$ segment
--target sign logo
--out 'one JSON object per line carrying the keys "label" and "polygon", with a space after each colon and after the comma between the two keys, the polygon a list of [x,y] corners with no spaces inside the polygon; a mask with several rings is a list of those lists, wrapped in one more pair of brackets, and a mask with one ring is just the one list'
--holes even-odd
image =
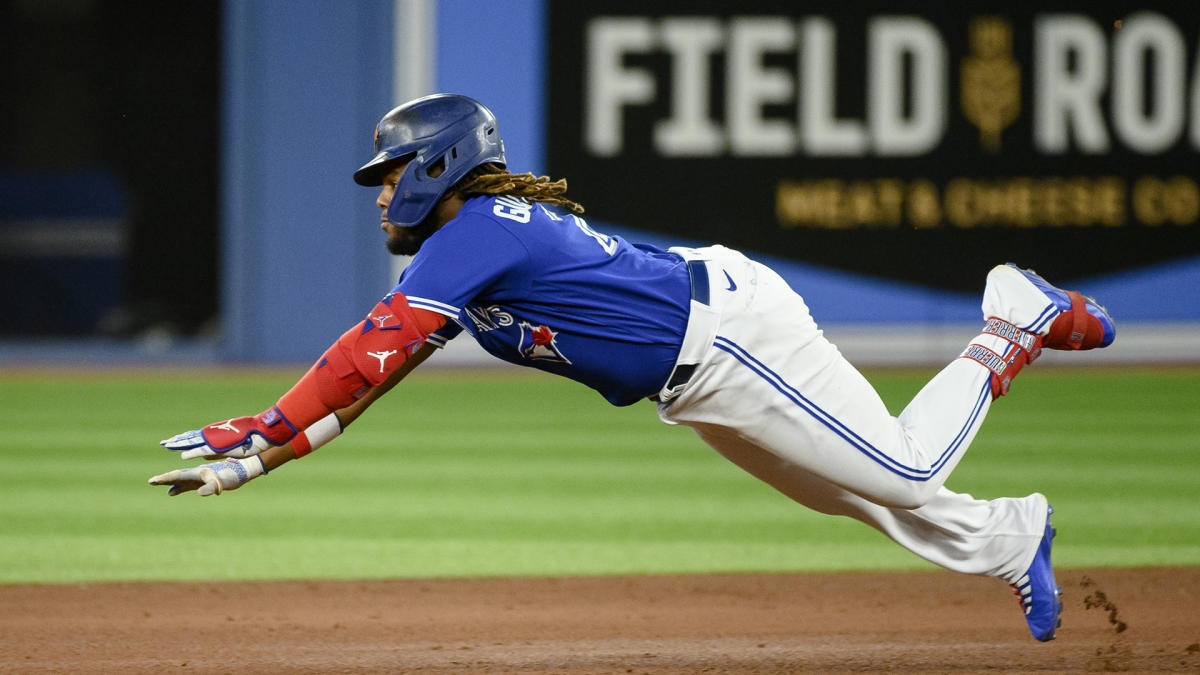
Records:
{"label": "sign logo", "polygon": [[981,145],[986,152],[993,154],[1000,152],[1002,131],[1016,121],[1021,108],[1020,69],[1012,54],[1012,28],[1007,20],[996,16],[973,19],[970,29],[971,54],[963,59],[961,71],[961,108],[966,119],[979,128]]}
{"label": "sign logo", "polygon": [[1190,4],[1147,0],[1118,13],[1112,3],[1006,3],[980,13],[976,3],[931,3],[926,0],[831,4],[674,0],[607,0],[603,3],[549,3],[547,119],[547,171],[570,179],[572,195],[583,203],[602,203],[604,220],[681,240],[721,242],[731,247],[944,290],[976,293],[979,278],[996,262],[996,253],[1064,279],[1103,275],[1200,254],[1200,39]]}

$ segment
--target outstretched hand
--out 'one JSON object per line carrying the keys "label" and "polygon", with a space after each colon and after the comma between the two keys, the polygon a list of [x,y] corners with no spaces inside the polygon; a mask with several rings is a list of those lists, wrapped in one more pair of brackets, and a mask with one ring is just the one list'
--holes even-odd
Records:
{"label": "outstretched hand", "polygon": [[194,490],[201,496],[219,495],[223,491],[236,489],[255,477],[266,473],[262,458],[255,456],[247,459],[228,458],[223,461],[205,464],[200,466],[176,470],[150,477],[148,485],[171,485],[167,496],[173,496]]}
{"label": "outstretched hand", "polygon": [[[260,435],[249,433],[236,445],[219,445],[217,441],[210,442],[205,435],[204,430],[198,429],[184,432],[159,442],[167,450],[180,451],[180,458],[184,460],[197,459],[216,459],[224,457],[243,458],[255,456],[272,445]],[[226,422],[212,425],[204,429],[211,429],[222,424],[232,425],[253,418],[245,417],[230,420]]]}
{"label": "outstretched hand", "polygon": [[245,458],[257,455],[267,448],[285,444],[294,437],[297,431],[275,406],[258,415],[235,418],[211,424],[200,429],[183,432],[159,443],[168,450],[179,451],[181,460],[193,459]]}

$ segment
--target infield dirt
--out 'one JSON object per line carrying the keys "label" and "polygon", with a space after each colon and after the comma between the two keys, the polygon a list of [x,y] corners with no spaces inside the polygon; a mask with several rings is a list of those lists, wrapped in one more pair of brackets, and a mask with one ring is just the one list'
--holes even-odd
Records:
{"label": "infield dirt", "polygon": [[217,583],[134,583],[0,587],[0,671],[18,673],[342,673],[363,672],[528,673],[770,673],[878,671],[959,672],[1200,671],[1200,568],[1061,571],[1065,609],[1058,639],[1045,645],[1030,638],[1014,597],[1001,581],[946,572],[309,582]]}

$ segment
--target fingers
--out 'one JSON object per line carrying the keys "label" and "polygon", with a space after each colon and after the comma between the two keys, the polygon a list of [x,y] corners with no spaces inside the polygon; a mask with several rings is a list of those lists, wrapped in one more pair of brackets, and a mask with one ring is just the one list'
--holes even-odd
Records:
{"label": "fingers", "polygon": [[155,485],[176,484],[181,480],[184,470],[174,470],[153,476],[148,481],[148,485]]}
{"label": "fingers", "polygon": [[207,443],[201,431],[193,430],[159,442],[166,449],[180,453],[180,458],[184,460],[201,459],[245,458],[258,454],[272,445],[269,441],[256,432],[252,432],[247,435],[240,445],[228,447],[220,450],[216,449]]}
{"label": "fingers", "polygon": [[175,481],[150,479],[149,485],[170,485],[167,495],[172,497],[193,490],[197,490],[205,484],[201,481],[195,480],[179,480]]}
{"label": "fingers", "polygon": [[215,472],[205,467],[196,467],[187,469],[175,470],[151,477],[148,481],[148,485],[171,485],[167,496],[176,496],[185,492],[195,490],[203,497],[221,493],[221,485]]}
{"label": "fingers", "polygon": [[200,429],[197,429],[184,432],[171,437],[171,438],[160,441],[160,445],[170,450],[186,450],[200,446],[207,445]]}
{"label": "fingers", "polygon": [[180,458],[184,460],[197,459],[212,459],[221,457],[221,455],[211,448],[206,442],[201,430],[190,430],[161,441],[160,445],[169,450],[180,452]]}
{"label": "fingers", "polygon": [[195,469],[203,481],[204,484],[197,489],[198,493],[202,496],[207,496],[215,494],[219,495],[222,490],[222,486],[216,471],[205,466]]}
{"label": "fingers", "polygon": [[212,459],[221,457],[206,445],[187,450],[183,450],[180,454],[180,458],[184,460],[197,459]]}

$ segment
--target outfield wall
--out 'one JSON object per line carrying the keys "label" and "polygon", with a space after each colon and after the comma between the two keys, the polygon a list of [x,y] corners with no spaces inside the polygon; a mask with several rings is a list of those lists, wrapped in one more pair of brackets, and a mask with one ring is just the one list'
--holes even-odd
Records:
{"label": "outfield wall", "polygon": [[[870,363],[940,362],[978,322],[977,299],[987,264],[949,275],[938,271],[959,267],[955,250],[984,248],[989,265],[1011,257],[1002,241],[1038,237],[1038,226],[1008,232],[999,224],[974,246],[967,240],[925,251],[897,244],[901,227],[887,232],[847,224],[850,239],[800,223],[781,228],[754,195],[763,186],[741,182],[740,173],[764,177],[772,190],[783,177],[816,181],[866,179],[883,159],[872,155],[826,159],[798,149],[786,163],[730,152],[702,165],[689,158],[622,156],[585,143],[583,125],[598,58],[596,30],[568,43],[547,37],[555,21],[541,1],[525,0],[489,5],[466,0],[361,0],[225,2],[221,154],[222,338],[190,343],[148,339],[131,343],[0,343],[0,360],[168,360],[305,363],[317,355],[391,286],[396,271],[382,246],[373,191],[356,186],[349,176],[371,153],[371,128],[382,113],[421,87],[471,94],[496,110],[508,147],[512,170],[542,172],[571,168],[572,194],[584,195],[591,224],[632,238],[665,243],[729,243],[776,263],[851,358]],[[1168,251],[1132,248],[1155,231],[1144,223],[1127,229],[1131,259],[1153,258],[1114,270],[1085,265],[1106,227],[1059,228],[1052,241],[1066,269],[1089,271],[1054,278],[1103,298],[1122,327],[1121,349],[1109,350],[1107,359],[1129,361],[1200,361],[1200,237],[1200,222],[1163,224],[1177,244]],[[786,24],[800,32],[829,25],[847,46],[866,39],[872,22],[820,6],[776,3],[752,10],[713,2],[693,11],[678,2],[642,17],[640,3],[619,3],[606,9],[651,30],[641,47],[627,47],[606,75],[628,146],[656,147],[648,135],[672,115],[671,52],[661,45],[672,11],[726,32],[709,59],[727,64],[730,50],[747,49],[762,56],[762,85],[789,68],[804,52],[797,39],[772,48],[752,42]],[[1177,175],[1195,183],[1200,124],[1200,46],[1195,27],[1165,3],[1146,3],[1152,27],[1184,55],[1174,76],[1181,83],[1179,140],[1159,157],[1122,146],[1119,154],[1070,154],[1071,166],[1104,165],[1103,173],[1160,161],[1164,179]],[[940,146],[911,159],[913,174],[905,157],[886,157],[888,171],[907,178],[928,177],[936,184],[939,153],[954,152],[979,158],[954,164],[960,173],[991,166],[978,148],[979,129],[962,125],[957,99],[948,102],[947,150]],[[867,3],[864,15],[887,18],[902,10],[921,18],[924,34],[949,35],[939,49],[953,72],[969,49],[964,11],[942,12],[913,1],[895,10],[885,3]],[[673,205],[693,207],[699,194],[721,207],[701,222],[693,213],[652,233],[638,217],[622,218],[632,204],[654,204],[653,222],[669,220]],[[1084,17],[1069,25],[1091,25],[1079,35],[1101,31],[1099,44],[1115,56],[1121,36],[1099,24],[1088,4],[1061,2],[1044,11]],[[921,268],[924,282],[844,267],[847,241],[892,268]],[[1005,146],[1019,149],[1003,161],[1035,170],[1050,160],[1013,138],[1034,131],[1020,118],[1003,130]],[[1027,64],[1038,17],[1025,12],[1009,18],[1017,63]],[[722,167],[731,183],[688,192],[674,183],[680,173],[709,171]],[[767,89],[749,90],[760,101],[759,127],[798,104]],[[1152,108],[1122,127],[1128,136],[1160,122]],[[1104,93],[1104,124],[1118,144],[1114,98]],[[409,19],[415,14],[429,21],[415,54]],[[1179,83],[1154,78],[1139,91],[1151,98]],[[480,355],[458,344],[445,361],[474,363]],[[857,102],[832,99],[849,125]],[[743,31],[739,48],[727,43],[737,26],[759,26],[759,33]],[[586,167],[602,154],[606,173],[597,177]],[[589,22],[606,18],[592,5],[582,11]],[[641,75],[651,78],[649,93],[634,91]],[[803,256],[780,256],[807,240]],[[573,143],[580,156],[564,156],[562,148]],[[413,75],[412,63],[419,57],[426,64]],[[728,93],[714,87],[709,98],[719,99]],[[1105,241],[1104,256],[1113,256],[1112,241]],[[844,73],[847,89],[859,80]],[[571,3],[553,6],[561,15]]]}
{"label": "outfield wall", "polygon": [[[516,171],[546,172],[546,138],[560,138],[559,127],[575,128],[578,115],[568,108],[554,119],[546,119],[548,109],[565,110],[552,99],[558,90],[551,77],[572,78],[562,68],[563,53],[548,53],[550,21],[541,2],[507,2],[502,11],[484,11],[471,0],[445,0],[434,3],[435,38],[425,46],[431,49],[432,90],[468,92],[496,110],[509,150],[511,166]],[[815,261],[764,255],[764,250],[748,249],[771,260],[804,295],[814,313],[851,357],[866,363],[936,363],[954,353],[978,317],[978,297],[986,267],[959,284],[965,289],[950,289],[840,269]],[[1065,280],[1104,299],[1123,326],[1123,348],[1108,352],[1109,360],[1200,360],[1200,343],[1189,324],[1200,321],[1200,294],[1186,291],[1200,289],[1200,254],[1147,264],[1131,265],[1115,274],[1090,274]],[[649,196],[661,193],[658,182],[664,175],[639,171],[637,161],[615,168],[621,190],[607,191],[607,185],[582,184],[570,173],[575,189],[601,195],[588,203],[593,220],[629,237],[664,244],[733,239],[745,223],[714,219],[700,228],[706,238],[672,232],[648,233],[614,222],[607,209],[625,208],[638,184]],[[954,251],[930,250],[925,259],[903,252],[913,267],[934,268]],[[403,86],[403,65],[420,55],[406,52],[405,44],[397,44],[396,88]],[[1094,233],[1080,227],[1072,255],[1086,256]],[[1183,148],[1183,159],[1171,154],[1171,171],[1180,171],[1196,157],[1193,149]],[[459,346],[457,353],[468,363],[486,363],[486,356]],[[413,2],[397,2],[397,20],[412,10]],[[734,203],[743,198],[722,190],[719,198]],[[253,356],[274,359],[288,354],[255,352]],[[636,106],[626,106],[626,120],[638,117]],[[1194,32],[1186,36],[1189,49],[1197,47]],[[1008,253],[998,249],[990,257],[998,262]]]}
{"label": "outfield wall", "polygon": [[[418,6],[432,7],[434,37],[420,46],[430,54],[432,90],[465,92],[486,102],[499,115],[513,170],[546,171],[546,139],[571,120],[546,118],[551,95],[557,90],[549,78],[571,76],[558,70],[561,55],[548,53],[550,20],[541,2],[506,2],[503,14],[468,0],[444,0],[434,3],[397,1],[392,18],[400,23]],[[764,250],[747,249],[770,259],[805,297],[818,318],[852,358],[868,363],[907,362],[935,363],[954,353],[978,318],[978,296],[986,266],[958,284],[968,290],[953,290],[839,269],[819,262],[764,255]],[[1131,267],[1114,274],[1094,274],[1062,280],[1103,298],[1123,327],[1122,349],[1108,352],[1109,361],[1200,360],[1200,343],[1191,327],[1200,316],[1200,254]],[[373,299],[370,278],[378,269],[373,209],[367,208],[360,228],[339,233],[342,240],[318,256],[325,264],[300,287],[287,290],[297,304],[310,304],[349,290],[344,279],[332,288],[322,286],[330,271],[354,262],[359,303],[331,302],[337,311],[314,312],[304,318],[312,333],[296,335],[288,346],[237,339],[238,334],[258,335],[262,313],[246,305],[230,313],[230,358],[285,361],[314,352]],[[278,208],[264,207],[261,211],[290,221],[288,185],[300,203],[312,202],[358,215],[365,196],[344,177],[365,155],[365,134],[349,126],[347,111],[325,106],[349,96],[344,85],[331,96],[306,99],[305,110],[293,111],[278,104],[278,94],[254,90],[258,99],[235,104],[234,111],[277,110],[312,118],[314,126],[326,115],[337,132],[322,139],[330,147],[319,151],[341,162],[299,157],[292,165],[310,162],[323,165],[322,184],[289,183],[285,166],[271,167],[261,155],[250,158],[265,167],[261,183],[279,185]],[[701,228],[706,238],[633,230],[605,215],[607,210],[635,198],[628,190],[606,192],[604,185],[582,184],[574,178],[573,188],[602,196],[588,203],[594,226],[602,224],[631,238],[664,243],[698,243],[733,239],[746,223],[715,219]],[[354,100],[354,123],[359,125],[392,105],[379,88],[380,81],[391,81],[393,90],[406,88],[405,67],[420,58],[397,39],[395,69],[390,80],[361,70],[361,61],[379,62],[379,55],[361,48],[342,62],[343,75],[361,91],[371,92],[376,100]],[[657,181],[664,176],[643,173],[634,162],[619,168],[621,186],[626,175],[647,194],[661,194]],[[261,72],[258,59],[274,58],[268,52],[235,52],[247,72]],[[487,362],[477,351],[459,346],[446,361]],[[933,250],[930,257],[910,259],[910,265],[936,268],[947,252]],[[1080,229],[1072,255],[1087,256],[1091,232]],[[269,311],[277,290],[258,286],[269,316],[285,317]],[[246,281],[229,278],[226,292],[232,297],[243,293]],[[291,39],[276,46],[292,61],[290,50],[307,51]],[[234,226],[245,210],[228,203]],[[718,199],[737,202],[742,196],[720,191]],[[375,291],[386,288],[390,278],[376,277]],[[1000,263],[1008,254],[1002,248],[988,257]],[[275,19],[262,15],[238,18],[238,22]],[[359,17],[358,12],[336,5],[336,11]],[[1185,36],[1189,48],[1196,48],[1194,32]],[[404,25],[395,25],[393,35],[403,35]],[[363,11],[376,21],[382,13]],[[331,253],[344,261],[329,261]]]}

